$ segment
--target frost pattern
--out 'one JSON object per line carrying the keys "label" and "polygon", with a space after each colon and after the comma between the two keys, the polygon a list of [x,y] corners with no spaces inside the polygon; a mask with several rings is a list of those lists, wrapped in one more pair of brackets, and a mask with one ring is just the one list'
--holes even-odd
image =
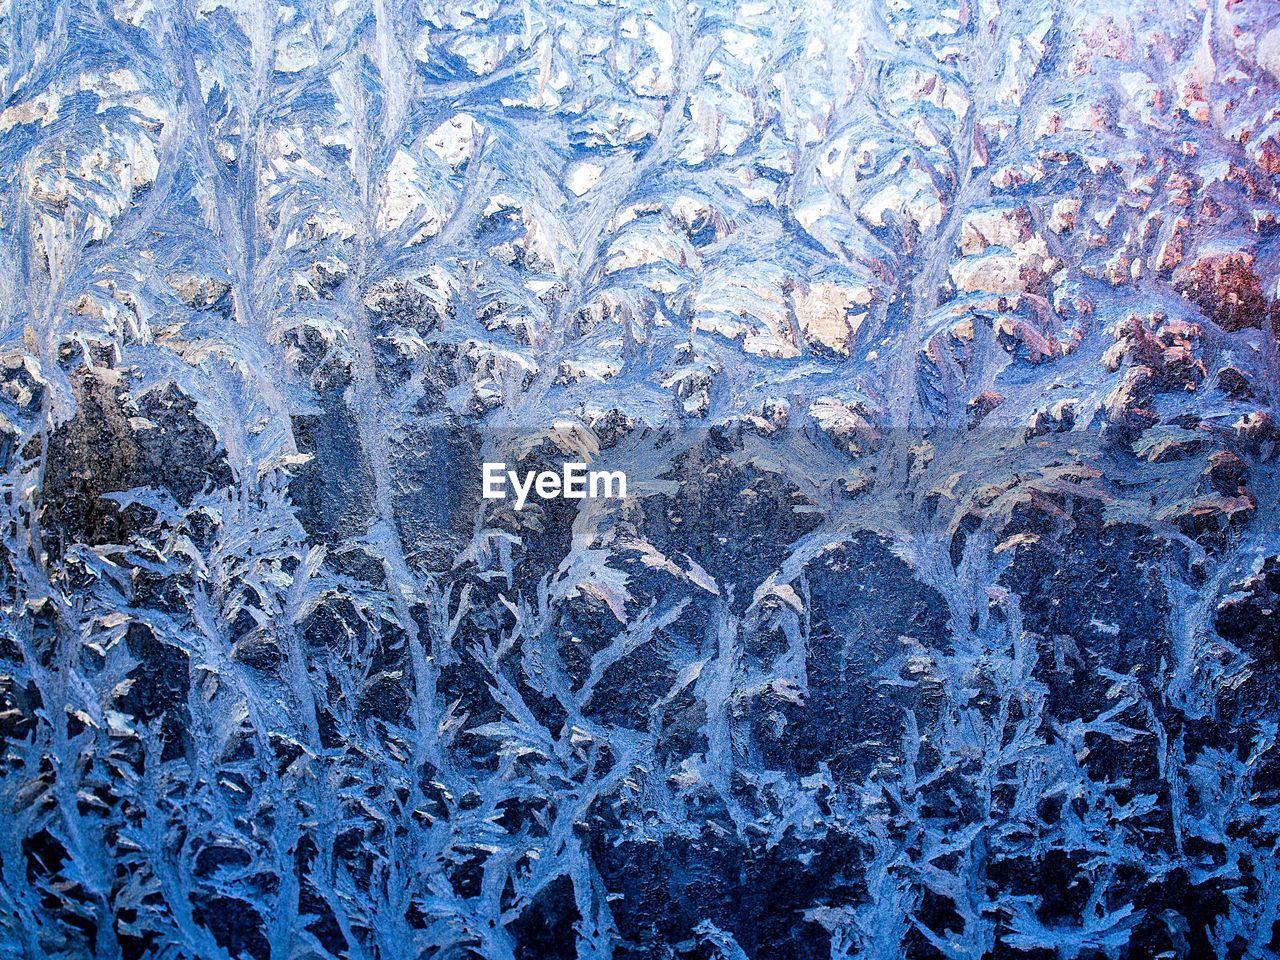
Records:
{"label": "frost pattern", "polygon": [[[1280,952],[1280,624],[1279,390],[1280,16],[1269,2],[621,3],[149,0],[5,3],[0,42],[0,319],[0,580],[0,958],[753,958],[1269,958]],[[481,460],[553,463],[569,457],[628,467],[644,482],[629,502],[547,503],[520,512],[478,499]]]}

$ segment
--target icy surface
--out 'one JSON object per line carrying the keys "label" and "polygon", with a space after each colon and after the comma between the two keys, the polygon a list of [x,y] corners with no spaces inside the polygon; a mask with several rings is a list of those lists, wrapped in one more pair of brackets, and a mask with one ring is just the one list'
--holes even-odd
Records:
{"label": "icy surface", "polygon": [[[1276,458],[1280,443],[1280,10],[1266,0],[665,4],[178,0],[8,2],[0,8],[0,957],[864,960],[1276,957],[1280,951],[1280,524]],[[628,469],[635,485],[628,501],[536,502],[522,511],[479,499],[481,461],[537,465],[573,459]]]}

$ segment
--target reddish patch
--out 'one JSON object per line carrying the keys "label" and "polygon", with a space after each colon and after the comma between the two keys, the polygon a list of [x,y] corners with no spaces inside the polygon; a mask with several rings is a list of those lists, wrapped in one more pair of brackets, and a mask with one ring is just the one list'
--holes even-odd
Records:
{"label": "reddish patch", "polygon": [[1246,254],[1235,253],[1201,257],[1194,265],[1178,270],[1174,277],[1175,288],[1223,329],[1232,332],[1247,328],[1262,328],[1269,322],[1274,330],[1280,322],[1280,311],[1275,303],[1264,296],[1260,279],[1253,268],[1254,258]]}

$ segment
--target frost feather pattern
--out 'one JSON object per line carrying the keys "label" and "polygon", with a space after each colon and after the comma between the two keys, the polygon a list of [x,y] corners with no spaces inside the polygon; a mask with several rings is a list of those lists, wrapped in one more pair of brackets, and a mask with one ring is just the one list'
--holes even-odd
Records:
{"label": "frost feather pattern", "polygon": [[[823,960],[1268,958],[1280,955],[1280,491],[1277,481],[1280,306],[1280,12],[1269,2],[499,3],[10,0],[0,8],[0,470],[0,958]],[[627,500],[530,500],[522,510],[480,497],[483,462],[555,471],[567,460],[628,473]]]}

